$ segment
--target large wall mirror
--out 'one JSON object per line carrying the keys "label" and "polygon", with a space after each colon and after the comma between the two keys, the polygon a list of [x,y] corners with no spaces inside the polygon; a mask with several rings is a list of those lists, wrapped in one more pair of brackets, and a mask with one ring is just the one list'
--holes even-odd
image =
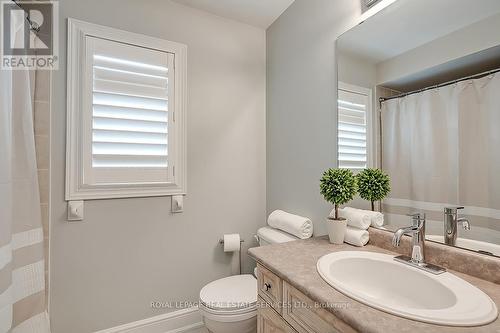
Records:
{"label": "large wall mirror", "polygon": [[384,228],[390,231],[411,224],[407,214],[417,211],[427,213],[427,239],[500,257],[500,0],[398,0],[380,12],[343,34],[337,42],[339,93],[339,166],[357,170],[367,167],[382,168],[391,178],[391,194],[378,205],[385,215]]}

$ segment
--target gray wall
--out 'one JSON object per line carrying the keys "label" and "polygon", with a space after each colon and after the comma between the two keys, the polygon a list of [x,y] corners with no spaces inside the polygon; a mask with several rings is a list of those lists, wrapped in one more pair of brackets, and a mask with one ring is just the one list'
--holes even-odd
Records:
{"label": "gray wall", "polygon": [[[265,135],[265,31],[208,14],[164,0],[135,1],[129,0],[60,0],[61,69],[54,73],[52,97],[51,170],[51,280],[50,307],[53,333],[70,333],[90,332],[160,314],[170,309],[154,310],[149,306],[152,301],[196,301],[201,287],[209,281],[229,275],[231,258],[216,243],[221,234],[238,232],[246,239],[245,248],[256,245],[251,238],[258,227],[265,224]],[[170,214],[170,197],[89,201],[85,202],[85,221],[68,224],[64,190],[66,111],[66,21],[69,17],[188,44],[188,195],[185,200],[185,212],[177,215]],[[244,271],[249,272],[255,264],[244,254]]]}
{"label": "gray wall", "polygon": [[325,169],[336,166],[336,103],[337,89],[335,47],[335,40],[343,32],[350,28],[361,13],[360,1],[348,0],[296,0],[285,12],[267,31],[267,208],[268,212],[278,208],[309,217],[313,220],[316,235],[325,234],[324,221],[332,207],[319,195],[319,179]]}
{"label": "gray wall", "polygon": [[341,52],[337,49],[338,81],[345,83],[367,88],[373,90],[377,83],[376,78],[376,65],[355,55]]}

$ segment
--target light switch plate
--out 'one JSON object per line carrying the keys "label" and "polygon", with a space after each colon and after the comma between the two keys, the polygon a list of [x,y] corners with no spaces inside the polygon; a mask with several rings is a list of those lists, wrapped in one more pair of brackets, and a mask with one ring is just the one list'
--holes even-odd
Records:
{"label": "light switch plate", "polygon": [[82,221],[84,217],[84,201],[69,201],[68,204],[68,215],[67,220],[70,221]]}

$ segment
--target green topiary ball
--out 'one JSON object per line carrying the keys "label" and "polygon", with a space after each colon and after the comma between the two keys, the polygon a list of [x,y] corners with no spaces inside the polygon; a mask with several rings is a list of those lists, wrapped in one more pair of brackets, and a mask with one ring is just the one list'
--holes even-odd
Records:
{"label": "green topiary ball", "polygon": [[332,168],[325,171],[320,181],[320,192],[327,201],[337,206],[344,204],[353,199],[356,194],[357,189],[355,176],[350,169],[334,169]]}
{"label": "green topiary ball", "polygon": [[390,186],[390,179],[388,175],[379,169],[374,169],[368,168],[356,175],[358,187],[360,197],[364,199],[372,202],[372,210],[374,209],[373,204],[376,200],[377,201],[384,199],[389,193],[391,189]]}

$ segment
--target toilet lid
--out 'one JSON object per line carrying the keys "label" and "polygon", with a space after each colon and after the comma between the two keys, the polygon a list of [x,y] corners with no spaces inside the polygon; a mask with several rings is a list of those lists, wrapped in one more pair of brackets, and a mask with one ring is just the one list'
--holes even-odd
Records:
{"label": "toilet lid", "polygon": [[262,239],[268,243],[272,244],[276,244],[288,242],[293,241],[298,239],[298,238],[292,235],[280,230],[269,227],[266,226],[266,227],[259,228],[257,232],[257,236]]}
{"label": "toilet lid", "polygon": [[255,305],[257,301],[257,281],[253,275],[237,275],[214,281],[206,285],[200,292],[200,301],[207,307],[213,309],[227,310],[228,309],[239,309],[251,307]]}

